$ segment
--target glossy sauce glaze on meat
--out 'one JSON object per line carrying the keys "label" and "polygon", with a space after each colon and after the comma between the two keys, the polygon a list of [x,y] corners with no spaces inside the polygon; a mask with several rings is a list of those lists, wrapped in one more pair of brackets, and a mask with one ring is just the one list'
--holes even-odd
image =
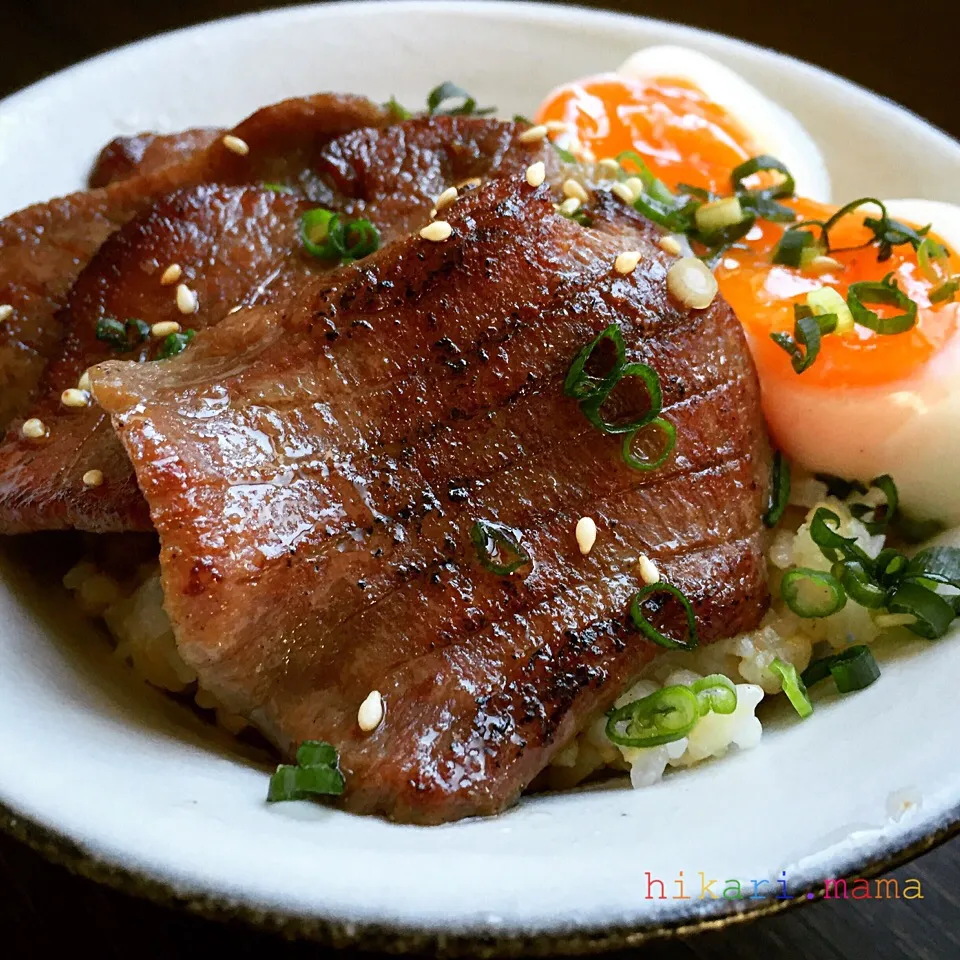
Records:
{"label": "glossy sauce glaze on meat", "polygon": [[109,235],[175,189],[203,183],[242,184],[292,180],[307,182],[318,153],[331,139],[357,127],[383,126],[395,121],[395,115],[365,98],[342,95],[321,94],[311,97],[285,101],[258,111],[231,132],[250,148],[244,157],[232,151],[219,139],[201,151],[187,155],[182,162],[165,164],[143,176],[129,177],[104,188],[79,193],[26,208],[0,221],[0,303],[14,309],[0,328],[0,429],[27,410],[48,361],[57,353],[69,319],[60,312],[74,281]]}
{"label": "glossy sauce glaze on meat", "polygon": [[[15,420],[0,447],[0,532],[13,533],[70,527],[99,532],[150,528],[147,511],[127,461],[103,413],[94,406],[75,410],[61,405],[62,391],[75,387],[86,368],[117,353],[95,336],[100,318],[135,318],[149,325],[173,321],[198,331],[214,324],[240,305],[283,301],[332,264],[311,257],[304,249],[298,231],[302,215],[316,205],[372,221],[385,244],[424,225],[435,198],[450,184],[485,177],[516,174],[538,155],[556,167],[552,149],[519,144],[517,124],[469,117],[416,118],[386,128],[366,127],[332,140],[299,168],[284,157],[283,184],[290,193],[256,187],[198,186],[164,197],[109,237],[78,278],[59,317],[67,332],[58,356],[49,364],[27,417],[40,420],[47,432],[39,439],[21,434],[22,419]],[[198,299],[198,311],[184,316],[177,307],[174,286],[161,283],[165,268],[174,263],[184,270],[181,280]],[[144,361],[156,356],[158,344],[148,342],[130,354]],[[87,481],[92,473],[100,481],[92,488]]]}
{"label": "glossy sauce glaze on meat", "polygon": [[[666,294],[666,263],[652,226],[607,193],[598,194],[589,228],[558,215],[549,183],[536,189],[517,176],[495,180],[445,211],[453,235],[437,244],[413,235],[358,263],[312,281],[293,303],[241,311],[199,336],[184,354],[161,364],[108,363],[92,371],[94,389],[128,451],[160,537],[165,597],[182,656],[226,706],[247,716],[288,756],[303,740],[327,740],[339,749],[348,809],[424,824],[495,812],[508,805],[586,721],[612,703],[656,649],[627,626],[626,607],[641,584],[636,562],[646,553],[694,605],[702,643],[755,627],[768,602],[762,540],[770,463],[755,374],[739,323],[720,299],[701,312],[683,307]],[[636,472],[623,463],[620,439],[596,431],[562,390],[577,351],[611,323],[619,324],[630,360],[650,363],[663,383],[664,416],[677,427],[677,448],[659,471]],[[482,566],[469,534],[477,521],[500,522],[518,531],[533,563],[510,576],[499,576]],[[386,715],[375,732],[360,731],[357,709],[372,689],[382,693]],[[598,523],[597,543],[586,557],[577,549],[574,526],[586,514]],[[624,276],[612,268],[618,252],[641,251],[638,269]]]}

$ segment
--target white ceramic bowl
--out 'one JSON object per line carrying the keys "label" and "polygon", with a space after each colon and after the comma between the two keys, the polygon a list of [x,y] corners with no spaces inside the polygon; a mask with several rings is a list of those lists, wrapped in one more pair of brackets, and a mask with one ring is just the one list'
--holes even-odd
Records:
{"label": "white ceramic bowl", "polygon": [[[674,927],[779,908],[785,899],[700,900],[698,878],[787,879],[789,894],[803,901],[826,876],[877,870],[954,831],[960,818],[960,777],[949,732],[960,730],[960,642],[916,643],[885,659],[883,680],[853,697],[821,704],[810,722],[774,722],[759,748],[671,777],[649,790],[600,789],[528,800],[498,818],[427,829],[403,827],[305,804],[265,805],[266,773],[183,709],[141,684],[112,660],[104,638],[69,616],[62,590],[23,570],[24,543],[6,543],[0,592],[0,795],[8,826],[78,868],[148,894],[186,899],[212,912],[233,913],[344,942],[472,950],[576,950],[633,941]],[[118,133],[234,122],[257,106],[292,95],[337,88],[416,104],[439,80],[454,79],[507,114],[532,112],[545,91],[570,77],[613,68],[637,47],[655,43],[689,44],[725,62],[797,115],[823,149],[838,197],[868,195],[957,200],[960,145],[893,104],[808,65],[739,42],[668,24],[572,8],[486,3],[345,3],[237,18],[175,33],[113,52],[53,77],[0,104],[0,213],[79,187],[99,146]],[[646,899],[647,870],[675,897],[681,870],[691,899]]]}

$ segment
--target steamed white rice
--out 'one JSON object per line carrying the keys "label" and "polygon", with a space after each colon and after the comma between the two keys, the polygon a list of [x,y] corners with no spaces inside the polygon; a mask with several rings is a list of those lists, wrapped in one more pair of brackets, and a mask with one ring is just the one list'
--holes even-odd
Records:
{"label": "steamed white rice", "polygon": [[[557,755],[539,782],[558,789],[573,786],[605,769],[628,772],[634,788],[656,784],[668,768],[686,767],[739,750],[754,748],[760,741],[763,729],[755,711],[763,699],[781,692],[781,679],[769,669],[776,657],[803,671],[809,663],[817,644],[825,653],[854,644],[871,643],[881,635],[903,629],[877,625],[877,613],[850,602],[836,614],[822,619],[801,619],[786,608],[779,596],[779,580],[787,569],[796,565],[829,572],[830,564],[809,535],[808,524],[817,508],[826,507],[841,517],[840,535],[852,537],[869,556],[876,556],[884,546],[884,536],[873,536],[849,513],[852,503],[871,503],[875,492],[841,501],[828,495],[826,486],[812,478],[794,478],[790,507],[767,552],[773,602],[758,629],[690,652],[672,651],[658,656],[616,703],[618,707],[673,684],[689,685],[709,674],[723,674],[736,684],[737,708],[730,715],[707,713],[686,737],[665,745],[641,749],[616,746],[605,736],[605,716],[598,716]],[[116,653],[149,683],[166,691],[192,695],[198,707],[215,711],[217,722],[233,734],[246,727],[246,720],[224,710],[210,693],[198,685],[196,674],[179,656],[169,619],[164,611],[158,563],[144,565],[132,587],[122,585],[88,560],[82,560],[63,578],[84,614],[103,619],[116,642]]]}

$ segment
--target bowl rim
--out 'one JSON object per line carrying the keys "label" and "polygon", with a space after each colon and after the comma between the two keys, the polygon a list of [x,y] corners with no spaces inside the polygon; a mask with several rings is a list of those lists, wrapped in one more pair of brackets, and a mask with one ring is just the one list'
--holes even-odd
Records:
{"label": "bowl rim", "polygon": [[[179,907],[209,919],[240,922],[263,931],[312,940],[336,948],[476,957],[598,953],[711,930],[782,912],[824,898],[824,881],[808,882],[789,900],[726,901],[707,914],[677,915],[661,920],[582,926],[566,930],[497,932],[488,934],[445,927],[408,926],[374,921],[351,922],[241,903],[226,896],[161,879],[85,850],[75,838],[30,819],[0,802],[0,830],[22,842],[49,861],[83,877],[161,905]],[[282,19],[350,13],[367,16],[436,9],[441,0],[338,0],[332,3],[298,5],[237,14],[159,33],[107,51],[56,72],[0,100],[0,112],[23,109],[57,83],[105,68],[115,59],[162,41],[261,18]],[[873,877],[895,868],[960,835],[960,801],[938,817],[923,819],[865,857],[849,856],[836,878]],[[526,0],[443,0],[443,15],[488,16],[509,19],[583,23],[609,28],[625,23],[665,24],[661,19],[569,4],[560,5]],[[908,117],[960,157],[960,144],[945,131],[893,100],[808,62],[722,33],[670,22],[669,26],[677,38],[720,40],[733,48],[769,60],[779,61],[828,83],[885,104]]]}

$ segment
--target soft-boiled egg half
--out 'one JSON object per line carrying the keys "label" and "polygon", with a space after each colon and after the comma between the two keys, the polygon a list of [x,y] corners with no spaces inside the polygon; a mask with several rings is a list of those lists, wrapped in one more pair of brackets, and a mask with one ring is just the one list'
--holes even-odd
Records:
{"label": "soft-boiled egg half", "polygon": [[730,189],[730,172],[745,160],[764,153],[777,157],[792,171],[800,195],[826,202],[830,200],[830,184],[824,161],[816,144],[796,119],[729,68],[696,51],[676,46],[656,46],[637,51],[614,73],[595,76],[560,86],[549,94],[538,111],[537,122],[560,121],[572,125],[583,145],[598,159],[615,156],[628,149],[641,154],[655,174],[671,187],[686,183],[723,193]]}
{"label": "soft-boiled egg half", "polygon": [[[951,252],[933,266],[919,264],[915,243],[897,244],[883,257],[863,218],[879,216],[879,208],[868,203],[850,212],[830,232],[830,252],[795,267],[775,264],[770,257],[789,224],[761,220],[715,265],[719,288],[743,324],[761,380],[764,411],[774,442],[792,461],[811,471],[867,481],[890,473],[898,486],[901,507],[912,516],[960,524],[960,486],[953,478],[953,465],[960,462],[960,342],[956,334],[960,313],[957,297],[930,296],[960,269],[960,206],[921,200],[886,201],[888,216],[919,229],[932,223],[931,235]],[[829,181],[821,155],[797,120],[731,71],[697,52],[674,47],[654,47],[634,53],[617,72],[564,84],[548,95],[537,115],[539,122],[560,121],[567,124],[585,159],[613,157],[632,149],[670,188],[687,183],[722,195],[731,193],[731,169],[759,154],[773,155],[789,168],[796,182],[796,198],[781,200],[802,220],[826,221],[838,208],[829,204]],[[883,335],[842,313],[852,283],[879,282],[889,275],[916,306],[915,323],[904,332]],[[798,375],[787,351],[770,337],[794,332],[795,305],[831,312],[823,304],[839,305],[841,325],[822,339],[816,360]],[[867,304],[881,318],[900,313],[898,306]]]}
{"label": "soft-boiled egg half", "polygon": [[[960,258],[952,253],[937,281],[924,276],[912,245],[895,245],[888,259],[880,261],[876,244],[851,250],[831,250],[830,258],[806,267],[775,266],[769,259],[784,226],[762,222],[747,239],[748,250],[729,250],[716,270],[720,289],[745,328],[760,376],[765,416],[774,441],[790,459],[811,471],[865,480],[889,473],[897,484],[901,507],[912,516],[960,524],[960,489],[953,468],[960,460],[960,304],[954,299],[932,304],[931,295],[948,275],[960,274]],[[798,375],[788,355],[769,335],[793,330],[794,304],[824,303],[822,290],[835,291],[841,305],[852,283],[883,280],[888,274],[917,306],[916,323],[906,332],[884,335],[858,324],[823,337],[815,363]],[[913,227],[933,226],[932,235],[952,251],[960,250],[960,206],[921,200],[893,200],[884,202],[890,216]],[[831,245],[852,247],[864,241],[862,218],[880,211],[868,204],[831,233]],[[834,209],[798,200],[793,204],[804,218],[825,219]],[[868,306],[882,316],[901,313],[899,306]]]}

